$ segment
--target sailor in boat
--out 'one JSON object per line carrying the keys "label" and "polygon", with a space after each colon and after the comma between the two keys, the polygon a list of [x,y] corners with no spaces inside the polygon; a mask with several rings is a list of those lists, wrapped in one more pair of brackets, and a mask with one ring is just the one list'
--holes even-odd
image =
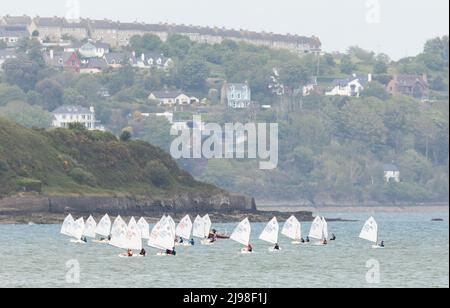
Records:
{"label": "sailor in boat", "polygon": [[133,251],[130,249],[127,250],[127,255],[128,257],[132,257],[133,255]]}
{"label": "sailor in boat", "polygon": [[194,238],[191,238],[189,242],[190,245],[192,246],[196,245],[195,244]]}
{"label": "sailor in boat", "polygon": [[380,245],[379,246],[383,248],[385,247],[385,245],[384,241],[381,241]]}
{"label": "sailor in boat", "polygon": [[217,234],[216,231],[210,239],[210,243],[213,243],[217,241]]}
{"label": "sailor in boat", "polygon": [[307,236],[306,239],[306,243],[309,243],[310,241],[309,236]]}
{"label": "sailor in boat", "polygon": [[183,244],[184,242],[183,238],[181,237],[180,236],[179,243],[179,244]]}
{"label": "sailor in boat", "polygon": [[335,241],[336,239],[336,237],[334,233],[332,233],[331,236],[330,241]]}
{"label": "sailor in boat", "polygon": [[144,256],[146,256],[146,252],[144,248],[142,248],[142,250],[140,252],[140,256],[146,257]]}
{"label": "sailor in boat", "polygon": [[166,255],[171,255],[175,256],[176,254],[175,248],[174,246],[172,250],[168,249],[166,251]]}
{"label": "sailor in boat", "polygon": [[82,242],[87,243],[87,240],[86,236],[83,236],[81,239]]}
{"label": "sailor in boat", "polygon": [[275,250],[279,251],[280,249],[280,247],[278,243],[276,243],[274,249]]}
{"label": "sailor in boat", "polygon": [[111,235],[108,235],[108,241],[111,241]]}
{"label": "sailor in boat", "polygon": [[324,238],[322,242],[323,245],[327,245],[328,243],[326,239]]}
{"label": "sailor in boat", "polygon": [[249,245],[244,248],[243,248],[242,252],[243,251],[251,253],[253,250],[253,248],[251,244],[247,244]]}
{"label": "sailor in boat", "polygon": [[302,237],[300,240],[300,241],[303,245],[305,242],[304,238]]}

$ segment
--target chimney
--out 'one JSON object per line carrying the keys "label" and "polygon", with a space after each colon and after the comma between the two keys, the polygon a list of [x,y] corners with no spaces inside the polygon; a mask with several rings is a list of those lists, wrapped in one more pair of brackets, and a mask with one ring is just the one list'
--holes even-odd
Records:
{"label": "chimney", "polygon": [[134,50],[132,53],[133,58],[137,57],[136,56],[136,52]]}
{"label": "chimney", "polygon": [[52,48],[50,51],[50,59],[53,59],[54,57],[54,51]]}
{"label": "chimney", "polygon": [[91,113],[95,113],[95,108],[92,106],[90,106],[90,111]]}
{"label": "chimney", "polygon": [[422,76],[423,81],[426,83],[428,83],[428,81],[427,74],[425,73],[423,73]]}
{"label": "chimney", "polygon": [[145,62],[145,54],[143,53],[142,52],[141,57],[142,62]]}
{"label": "chimney", "polygon": [[369,73],[368,76],[368,82],[372,82],[373,78],[371,73]]}

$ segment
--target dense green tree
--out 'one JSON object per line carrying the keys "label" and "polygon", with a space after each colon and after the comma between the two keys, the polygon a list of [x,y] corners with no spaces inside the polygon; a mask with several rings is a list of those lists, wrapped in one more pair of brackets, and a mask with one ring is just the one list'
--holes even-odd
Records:
{"label": "dense green tree", "polygon": [[352,61],[351,57],[347,56],[343,56],[340,63],[340,71],[345,74],[351,74],[355,70],[356,66]]}
{"label": "dense green tree", "polygon": [[17,58],[8,60],[3,63],[3,68],[5,72],[5,79],[9,84],[16,85],[26,92],[33,89],[38,81],[38,76],[40,68],[39,64],[33,61],[23,58]]}
{"label": "dense green tree", "polygon": [[42,100],[41,106],[50,111],[51,111],[62,105],[64,100],[64,91],[59,83],[51,79],[44,79],[36,84],[36,92],[40,94],[41,102]]}
{"label": "dense green tree", "polygon": [[205,81],[208,76],[209,71],[205,60],[199,57],[191,56],[193,57],[189,57],[184,61],[181,64],[178,71],[178,78],[180,86],[184,89],[194,91],[204,89]]}

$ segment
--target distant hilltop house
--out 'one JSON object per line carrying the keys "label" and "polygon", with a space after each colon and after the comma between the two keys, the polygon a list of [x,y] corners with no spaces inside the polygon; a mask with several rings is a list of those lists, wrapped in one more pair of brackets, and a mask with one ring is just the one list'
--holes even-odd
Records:
{"label": "distant hilltop house", "polygon": [[141,57],[136,57],[136,53],[134,52],[133,51],[129,59],[130,63],[133,67],[144,69],[149,69],[153,68],[167,70],[171,66],[173,62],[171,58],[168,58],[161,54],[147,54],[143,53],[139,56]]}
{"label": "distant hilltop house", "polygon": [[14,49],[0,49],[0,70],[2,70],[2,66],[5,61],[12,59],[16,59],[17,57],[17,56]]}
{"label": "distant hilltop house", "polygon": [[81,64],[80,73],[83,74],[96,74],[101,73],[106,69],[109,67],[106,61],[102,58],[91,58],[87,60],[87,62]]}
{"label": "distant hilltop house", "polygon": [[19,41],[20,39],[30,37],[30,34],[26,26],[18,25],[14,25],[12,26],[8,25],[6,26],[0,26],[0,41],[2,41],[6,43],[8,47],[15,47]]}
{"label": "distant hilltop house", "polygon": [[54,52],[54,50],[50,50],[49,52],[44,53],[43,57],[46,64],[51,67],[63,70],[70,70],[74,72],[79,73],[81,68],[81,62],[76,53],[74,52]]}
{"label": "distant hilltop house", "polygon": [[222,87],[221,96],[222,104],[226,104],[229,108],[238,109],[244,109],[249,107],[251,103],[251,90],[250,86],[246,83],[225,83]]}
{"label": "distant hilltop house", "polygon": [[124,23],[107,20],[92,20],[88,19],[70,20],[58,17],[39,17],[31,18],[27,16],[14,17],[10,16],[5,16],[0,19],[0,23],[7,24],[19,24],[27,26],[29,32],[38,31],[41,40],[49,40],[56,41],[61,39],[64,35],[69,35],[79,40],[88,39],[105,42],[115,47],[129,45],[130,39],[136,35],[143,35],[147,33],[156,35],[165,42],[170,35],[177,34],[187,36],[192,40],[198,42],[212,44],[220,43],[224,40],[232,40],[238,42],[243,42],[275,49],[286,49],[299,54],[312,53],[321,53],[321,41],[315,36],[310,37],[288,34],[284,35],[272,33],[247,31],[242,29],[238,30],[221,28],[201,27],[189,25],[179,25],[163,23],[157,24],[149,24],[136,22],[128,23]]}
{"label": "distant hilltop house", "polygon": [[384,180],[389,183],[390,182],[395,182],[399,183],[400,181],[400,171],[398,167],[393,164],[386,164],[383,166],[384,174]]}
{"label": "distant hilltop house", "polygon": [[110,50],[110,45],[105,43],[99,42],[94,42],[82,43],[76,42],[64,48],[65,53],[66,52],[77,52],[84,58],[103,58]]}
{"label": "distant hilltop house", "polygon": [[150,94],[148,98],[150,100],[158,101],[160,105],[170,106],[179,105],[189,105],[193,103],[198,103],[199,99],[195,97],[192,97],[188,95],[181,91],[177,90],[172,91],[166,90],[162,90],[164,91],[155,91],[151,93]]}
{"label": "distant hilltop house", "polygon": [[372,75],[370,74],[363,76],[357,75],[355,74],[350,77],[343,79],[337,79],[333,81],[328,91],[325,92],[325,95],[330,96],[339,96],[356,97],[360,97],[361,93],[364,89],[366,85],[372,81]]}
{"label": "distant hilltop house", "polygon": [[395,75],[392,80],[388,83],[387,88],[388,92],[394,95],[399,95],[399,94],[408,96],[413,97],[417,99],[424,99],[428,97],[429,93],[429,87],[426,75]]}
{"label": "distant hilltop house", "polygon": [[52,127],[59,128],[69,128],[69,124],[74,123],[80,123],[84,125],[88,130],[99,130],[103,131],[105,130],[103,126],[98,125],[98,121],[96,121],[95,112],[94,107],[87,108],[80,106],[61,106],[52,112],[53,116]]}

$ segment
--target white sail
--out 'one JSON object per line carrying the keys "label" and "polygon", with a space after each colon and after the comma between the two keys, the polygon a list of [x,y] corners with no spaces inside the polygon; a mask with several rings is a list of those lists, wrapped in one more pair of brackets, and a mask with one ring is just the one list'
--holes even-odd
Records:
{"label": "white sail", "polygon": [[111,231],[111,239],[109,242],[109,244],[116,247],[121,248],[127,249],[126,244],[127,225],[123,219],[119,216],[115,219]]}
{"label": "white sail", "polygon": [[62,225],[60,233],[64,235],[71,236],[72,236],[72,234],[73,226],[75,222],[71,214],[69,214],[64,220],[63,224]]}
{"label": "white sail", "polygon": [[146,220],[142,217],[141,217],[138,222],[137,225],[139,229],[141,234],[141,238],[144,239],[148,239],[150,238],[150,234],[149,225]]}
{"label": "white sail", "polygon": [[159,245],[159,239],[161,231],[161,229],[163,225],[167,219],[166,216],[164,216],[159,220],[161,221],[157,222],[150,233],[150,236],[148,242],[148,246],[150,246],[159,249],[166,249]]}
{"label": "white sail", "polygon": [[177,227],[176,230],[176,236],[178,236],[185,239],[190,239],[192,228],[193,225],[189,215],[186,215],[180,222]]}
{"label": "white sail", "polygon": [[301,238],[301,225],[300,223],[295,216],[291,216],[285,223],[281,232],[282,234],[291,239],[296,240],[300,240]]}
{"label": "white sail", "polygon": [[378,241],[378,227],[377,223],[373,217],[370,217],[366,222],[363,227],[359,237],[362,239],[372,242],[377,243]]}
{"label": "white sail", "polygon": [[328,230],[328,225],[324,217],[322,217],[322,225],[323,239],[327,239],[327,241],[329,237]]}
{"label": "white sail", "polygon": [[159,249],[167,249],[172,250],[174,246],[175,236],[175,231],[170,220],[171,219],[163,218],[155,227],[152,231],[148,244],[150,246]]}
{"label": "white sail", "polygon": [[274,244],[278,243],[279,224],[275,216],[267,225],[261,234],[259,238],[261,240],[265,241],[269,243]]}
{"label": "white sail", "polygon": [[250,239],[251,230],[251,226],[249,221],[247,217],[238,225],[232,234],[230,238],[231,239],[243,245],[248,246]]}
{"label": "white sail", "polygon": [[109,216],[107,215],[109,214],[105,214],[97,225],[95,232],[97,234],[102,236],[107,237],[111,234],[111,221]]}
{"label": "white sail", "polygon": [[85,227],[83,233],[84,236],[92,238],[95,238],[96,234],[95,230],[96,230],[97,225],[95,220],[92,216],[88,216],[90,217],[86,220]]}
{"label": "white sail", "polygon": [[204,223],[204,237],[207,238],[209,237],[210,232],[212,224],[211,220],[208,214],[207,214],[203,217]]}
{"label": "white sail", "polygon": [[316,217],[312,223],[311,228],[309,233],[309,237],[321,240],[323,239],[323,222],[320,216]]}
{"label": "white sail", "polygon": [[84,229],[85,227],[84,219],[82,217],[75,221],[75,222],[73,225],[72,235],[75,239],[79,240],[82,238]]}
{"label": "white sail", "polygon": [[174,232],[176,228],[176,224],[172,217],[170,215],[168,216],[167,217],[167,218],[170,224],[171,228],[173,228]]}
{"label": "white sail", "polygon": [[205,222],[203,218],[199,216],[197,216],[193,224],[193,236],[199,238],[204,238]]}
{"label": "white sail", "polygon": [[141,232],[134,218],[135,217],[132,217],[127,227],[127,230],[125,240],[125,247],[121,247],[124,248],[128,249],[141,250],[142,248],[142,243]]}

